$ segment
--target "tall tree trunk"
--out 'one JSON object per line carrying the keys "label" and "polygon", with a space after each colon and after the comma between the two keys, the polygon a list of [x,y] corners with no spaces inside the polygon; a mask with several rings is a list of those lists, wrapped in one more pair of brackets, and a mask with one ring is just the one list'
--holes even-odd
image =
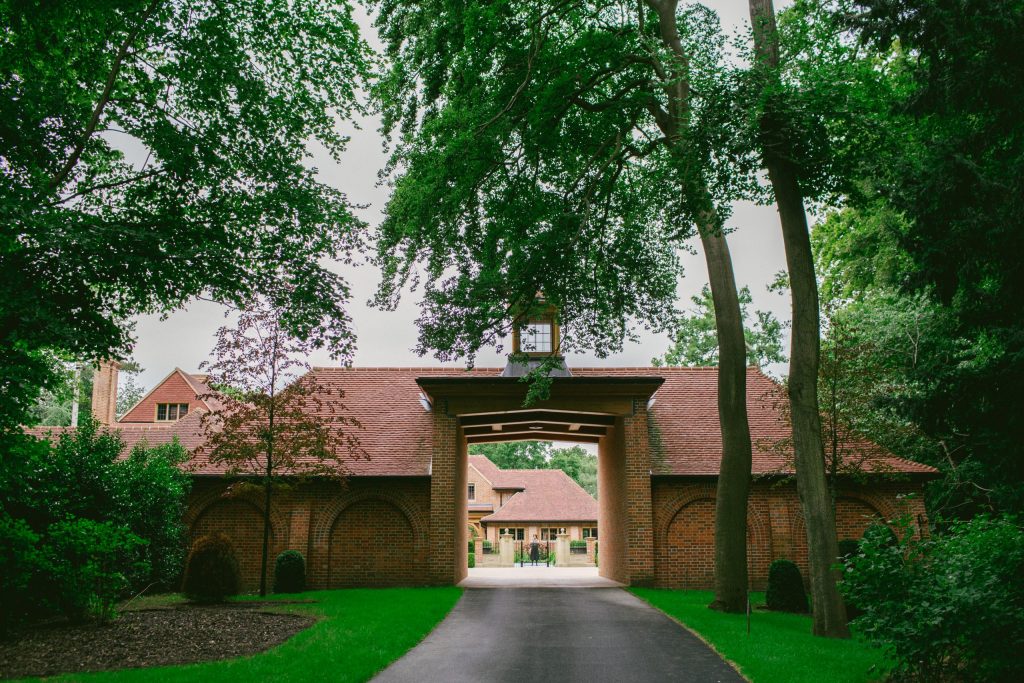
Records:
{"label": "tall tree trunk", "polygon": [[[705,184],[692,184],[689,190],[701,192],[706,205],[698,219],[698,228],[705,255],[714,305],[719,346],[718,397],[719,418],[723,449],[716,495],[715,538],[715,599],[709,607],[729,612],[743,612],[746,608],[748,582],[747,567],[746,524],[752,453],[746,409],[746,349],[736,285],[729,249]],[[666,116],[658,116],[659,124],[669,143],[680,156],[685,155],[687,142],[681,132],[689,115],[688,57],[681,43],[676,18],[677,0],[648,0],[648,4],[658,16],[661,41],[674,58],[666,88],[669,104]]]}
{"label": "tall tree trunk", "polygon": [[272,500],[272,491],[271,470],[268,459],[267,475],[265,482],[263,520],[263,531],[259,593],[261,597],[265,596],[267,592],[267,582],[268,560],[270,529],[270,508]]}
{"label": "tall tree trunk", "polygon": [[[819,301],[804,204],[796,170],[787,151],[792,148],[778,114],[769,100],[761,119],[762,155],[779,211],[792,293],[792,337],[789,390],[797,486],[806,528],[813,612],[813,631],[815,635],[842,638],[849,637],[845,608],[837,587],[837,573],[832,569],[838,554],[834,512],[826,476],[817,389],[820,347]],[[772,0],[749,0],[757,61],[766,85],[776,80],[779,48]]]}
{"label": "tall tree trunk", "polygon": [[729,612],[743,612],[746,608],[748,582],[747,561],[747,510],[752,462],[752,450],[746,408],[746,348],[741,315],[730,252],[725,237],[719,229],[712,233],[705,225],[701,235],[715,309],[716,327],[719,345],[718,392],[718,408],[723,450],[716,495],[715,524],[715,599],[710,607]]}

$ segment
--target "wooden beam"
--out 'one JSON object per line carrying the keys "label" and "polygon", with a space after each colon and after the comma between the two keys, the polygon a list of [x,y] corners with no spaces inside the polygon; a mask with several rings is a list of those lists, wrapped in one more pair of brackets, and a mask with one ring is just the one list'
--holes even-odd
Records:
{"label": "wooden beam", "polygon": [[612,415],[586,414],[571,412],[550,411],[542,410],[531,410],[529,411],[517,411],[470,415],[464,415],[459,418],[460,424],[466,427],[480,425],[538,423],[563,424],[567,426],[571,425],[614,426],[616,417]]}
{"label": "wooden beam", "polygon": [[486,435],[503,435],[541,431],[546,433],[575,434],[598,436],[605,436],[608,428],[596,426],[581,426],[577,429],[572,429],[570,425],[565,425],[545,423],[526,423],[522,424],[491,425],[464,427],[465,436]]}
{"label": "wooden beam", "polygon": [[468,444],[481,443],[494,443],[518,441],[561,441],[581,443],[599,443],[602,438],[597,436],[581,435],[574,433],[551,433],[532,431],[533,432],[506,435],[466,436]]}

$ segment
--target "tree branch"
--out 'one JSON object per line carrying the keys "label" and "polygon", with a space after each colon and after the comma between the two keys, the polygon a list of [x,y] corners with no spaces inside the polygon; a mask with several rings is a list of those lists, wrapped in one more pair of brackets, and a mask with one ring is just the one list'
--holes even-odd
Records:
{"label": "tree branch", "polygon": [[130,47],[134,42],[142,28],[159,4],[160,0],[153,0],[140,18],[138,25],[130,32],[120,46],[100,97],[94,108],[90,121],[67,161],[50,182],[47,190],[52,191],[59,187],[68,177],[80,159],[87,143],[94,133],[104,110],[107,104],[126,56]]}

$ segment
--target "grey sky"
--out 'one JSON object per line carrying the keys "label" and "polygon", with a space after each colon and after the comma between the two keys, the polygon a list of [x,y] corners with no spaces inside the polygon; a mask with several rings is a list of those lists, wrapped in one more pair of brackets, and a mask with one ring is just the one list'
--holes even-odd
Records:
{"label": "grey sky", "polygon": [[[358,337],[354,366],[400,366],[441,365],[434,358],[415,356],[417,299],[407,295],[396,312],[382,312],[366,305],[380,278],[373,266],[338,266],[351,285],[353,297],[349,310]],[[209,302],[197,301],[161,320],[158,316],[141,316],[137,321],[134,357],[145,370],[140,380],[149,389],[175,366],[194,372],[212,349],[215,329],[224,323],[223,308]],[[790,318],[788,297],[766,292],[766,285],[786,266],[776,208],[738,203],[728,226],[734,230],[729,237],[738,283],[750,286],[756,309],[769,310],[786,322]],[[361,130],[352,130],[350,145],[340,164],[315,153],[313,161],[323,181],[345,192],[353,203],[369,205],[359,214],[372,225],[376,225],[387,200],[386,188],[376,187],[377,172],[386,160],[375,120],[360,121]],[[670,342],[665,335],[642,334],[639,343],[629,344],[622,353],[603,360],[590,355],[571,355],[567,357],[568,366],[647,366],[651,358],[664,352]],[[708,278],[702,255],[683,254],[686,272],[678,287],[681,307],[688,307],[690,296],[697,293]],[[710,0],[706,4],[718,11],[726,28],[738,26],[747,20],[747,0]],[[494,352],[480,354],[477,366],[504,366],[505,359]],[[334,365],[325,353],[311,358],[314,365]],[[361,22],[367,36],[375,43],[377,38],[365,18]],[[785,365],[771,368],[775,373],[785,373]]]}

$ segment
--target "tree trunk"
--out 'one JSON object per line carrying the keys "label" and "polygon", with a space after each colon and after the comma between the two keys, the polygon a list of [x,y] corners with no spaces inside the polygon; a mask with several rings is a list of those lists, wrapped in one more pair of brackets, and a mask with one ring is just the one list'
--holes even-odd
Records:
{"label": "tree trunk", "polygon": [[270,523],[270,510],[272,495],[272,484],[270,474],[271,469],[268,463],[264,494],[263,527],[262,552],[261,558],[260,581],[259,593],[261,597],[265,596],[267,592],[267,582],[269,539],[271,526]]}
{"label": "tree trunk", "polygon": [[701,230],[701,236],[715,309],[716,327],[719,345],[718,392],[718,410],[723,449],[716,494],[715,521],[715,598],[710,608],[736,613],[745,611],[748,585],[746,528],[748,499],[752,464],[752,450],[746,408],[746,349],[739,303],[729,248],[721,231]]}
{"label": "tree trunk", "polygon": [[[802,192],[799,186],[797,171],[786,152],[791,147],[777,114],[769,101],[761,120],[762,154],[779,211],[792,293],[792,336],[789,390],[797,486],[806,528],[813,614],[813,631],[815,635],[842,638],[849,637],[845,609],[837,587],[837,574],[832,568],[838,556],[834,511],[826,477],[817,388],[820,347],[820,327],[818,294]],[[778,64],[778,44],[772,0],[749,0],[757,60],[765,78],[777,79],[774,69]]]}
{"label": "tree trunk", "polygon": [[[715,308],[716,328],[719,344],[718,393],[719,418],[723,449],[716,494],[715,537],[715,599],[709,607],[728,612],[740,613],[746,610],[748,584],[747,567],[746,522],[751,470],[752,451],[746,411],[746,348],[739,302],[729,249],[705,185],[702,193],[706,206],[698,220],[698,228],[709,273],[709,281]],[[661,41],[675,60],[668,71],[672,76],[665,85],[668,102],[667,116],[657,116],[662,131],[677,154],[685,155],[687,142],[682,134],[690,111],[689,102],[688,57],[681,43],[676,18],[677,0],[648,0],[648,4],[658,16]]]}

